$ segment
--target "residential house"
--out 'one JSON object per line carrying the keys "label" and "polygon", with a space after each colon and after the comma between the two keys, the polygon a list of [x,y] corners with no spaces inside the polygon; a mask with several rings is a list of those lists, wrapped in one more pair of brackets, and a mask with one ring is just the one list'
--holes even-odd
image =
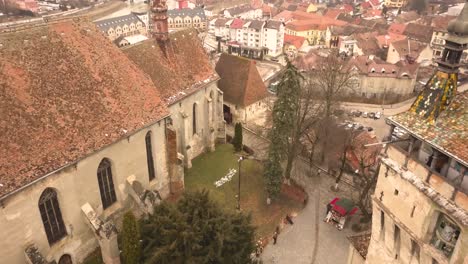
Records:
{"label": "residential house", "polygon": [[463,50],[468,48],[468,8],[466,5],[462,13],[455,21],[449,23],[447,41],[451,43],[445,46],[442,58],[438,62],[437,71],[414,102],[409,111],[387,118],[387,122],[391,125],[389,140],[397,127],[405,141],[387,144],[382,158],[375,191],[373,196],[372,233],[366,259],[367,263],[449,263],[466,263],[468,243],[467,235],[468,229],[468,161],[466,128],[468,123],[468,92],[457,92],[457,84],[459,61]]}
{"label": "residential house", "polygon": [[354,34],[364,33],[367,32],[371,31],[371,29],[351,24],[347,24],[343,26],[332,26],[328,27],[325,36],[325,42],[327,47],[333,48],[337,48],[341,45],[340,44],[339,40],[345,37],[349,37]]}
{"label": "residential house", "polygon": [[407,24],[403,33],[403,35],[406,35],[409,39],[418,41],[425,44],[430,44],[433,33],[433,28],[430,26],[414,23],[410,23],[408,24]]}
{"label": "residential house", "polygon": [[376,55],[380,57],[382,57],[382,51],[383,51],[379,46],[376,38],[377,34],[377,32],[368,32],[366,33],[354,34],[353,36],[356,41],[356,43],[353,48],[354,54],[361,55]]}
{"label": "residential house", "polygon": [[132,13],[127,15],[96,21],[95,23],[98,29],[102,31],[107,38],[113,41],[121,36],[144,35],[148,35],[147,26],[143,20],[135,13]]}
{"label": "residential house", "polygon": [[226,9],[223,11],[224,17],[229,18],[236,18],[238,17],[244,19],[260,19],[263,17],[262,8],[259,8],[255,9],[250,6],[250,4],[246,4],[244,5],[237,6],[230,8]]}
{"label": "residential house", "polygon": [[388,29],[388,33],[390,33],[402,35],[404,34],[406,28],[406,24],[398,23],[391,23]]}
{"label": "residential house", "polygon": [[290,11],[285,10],[281,12],[273,17],[274,20],[276,20],[284,22],[286,24],[291,21],[293,20],[293,15],[291,11]]}
{"label": "residential house", "polygon": [[305,38],[303,37],[288,35],[284,35],[284,44],[283,53],[287,55],[289,60],[293,60],[297,55],[300,49],[308,45],[308,44]]}
{"label": "residential house", "polygon": [[223,19],[218,19],[215,23],[215,36],[219,37],[223,40],[227,42],[228,48],[228,52],[253,58],[261,58],[265,55],[276,57],[282,53],[284,35],[285,31],[284,23],[280,21],[270,20],[244,20],[240,18],[238,18],[227,21]]}
{"label": "residential house", "polygon": [[213,25],[212,33],[214,31],[214,35],[217,41],[230,39],[230,26],[233,20],[233,19],[222,18],[218,18],[216,19],[211,21],[209,25]]}
{"label": "residential house", "polygon": [[326,45],[326,34],[328,27],[333,26],[340,26],[345,25],[345,22],[330,19],[326,17],[321,17],[317,19],[296,20],[286,24],[286,34],[297,36],[305,37],[308,41],[310,45]]}
{"label": "residential house", "polygon": [[346,92],[348,95],[369,98],[376,98],[381,99],[385,98],[390,100],[397,99],[410,95],[414,92],[414,86],[416,81],[418,64],[399,63],[395,64],[388,63],[374,56],[370,55],[371,56],[357,56],[350,59],[348,65],[355,75],[353,88]]}
{"label": "residential house", "polygon": [[257,69],[255,61],[245,58],[231,55],[223,53],[216,65],[215,69],[219,76],[218,87],[223,91],[224,101],[224,115],[226,122],[230,123],[235,122],[247,122],[264,114],[265,109],[267,109],[267,98],[269,94],[263,81]]}
{"label": "residential house", "polygon": [[429,45],[416,41],[409,39],[404,39],[399,41],[395,41],[389,44],[388,52],[386,61],[390,63],[395,63],[399,61],[414,61],[418,63],[430,64],[432,60],[432,51]]}
{"label": "residential house", "polygon": [[188,28],[196,28],[202,30],[206,29],[207,25],[207,19],[205,15],[204,9],[200,7],[196,7],[192,9],[191,8],[187,8],[168,10],[168,17],[169,29],[174,30]]}

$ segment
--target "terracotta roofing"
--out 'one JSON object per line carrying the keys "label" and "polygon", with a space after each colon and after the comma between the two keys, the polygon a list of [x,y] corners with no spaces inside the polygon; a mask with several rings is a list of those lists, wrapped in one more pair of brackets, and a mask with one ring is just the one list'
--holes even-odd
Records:
{"label": "terracotta roofing", "polygon": [[353,34],[369,32],[371,29],[364,27],[356,25],[351,24],[347,24],[343,26],[331,26],[330,29],[332,35],[339,36],[349,36]]}
{"label": "terracotta roofing", "polygon": [[398,41],[407,39],[406,38],[406,36],[398,34],[388,33],[390,34],[376,36],[376,39],[380,48],[385,48],[383,47],[388,46],[392,43]]}
{"label": "terracotta roofing", "polygon": [[324,16],[329,17],[327,18],[335,19],[337,18],[339,14],[344,13],[344,10],[335,8],[330,8],[326,9],[326,12]]}
{"label": "terracotta roofing", "polygon": [[362,2],[361,7],[364,9],[368,9],[372,8],[372,6],[369,1],[367,1],[363,3]]}
{"label": "terracotta roofing", "polygon": [[382,15],[382,10],[378,9],[368,9],[370,10],[365,10],[364,14],[363,12],[363,17],[371,18],[372,17],[378,17]]}
{"label": "terracotta roofing", "polygon": [[449,22],[456,18],[456,16],[436,16],[432,18],[431,25],[435,30],[443,31],[447,31],[447,29]]}
{"label": "terracotta roofing", "polygon": [[380,48],[375,37],[376,37],[376,32],[369,32],[367,33],[363,33],[354,35],[356,42],[357,40],[356,45],[361,49],[364,54],[364,55],[368,55],[377,54],[380,49]]}
{"label": "terracotta roofing", "polygon": [[370,4],[375,7],[375,6],[379,6],[381,1],[379,0],[369,0]]}
{"label": "terracotta roofing", "polygon": [[428,45],[417,41],[409,40],[409,47],[408,45],[408,41],[407,39],[403,39],[401,40],[392,42],[391,44],[396,51],[397,51],[400,56],[404,56],[409,55],[413,58],[418,58],[420,54]]}
{"label": "terracotta roofing", "polygon": [[218,87],[224,92],[224,101],[245,107],[254,103],[267,97],[268,93],[265,85],[256,67],[256,62],[243,57],[235,56],[223,53],[217,63],[215,68],[221,79],[218,82]]}
{"label": "terracotta roofing", "polygon": [[432,27],[414,23],[409,23],[406,27],[403,34],[407,36],[408,38],[422,42],[426,43],[430,43],[432,37],[433,29]]}
{"label": "terracotta roofing", "polygon": [[235,29],[242,29],[243,25],[244,25],[244,21],[240,18],[235,18],[237,19],[233,19],[232,24],[231,22],[230,28]]}
{"label": "terracotta roofing", "polygon": [[250,5],[252,5],[250,6],[254,9],[257,9],[262,8],[263,2],[262,0],[252,0]]}
{"label": "terracotta roofing", "polygon": [[398,23],[392,23],[388,29],[388,33],[389,32],[396,34],[403,34],[405,30],[406,26],[406,24]]}
{"label": "terracotta roofing", "polygon": [[278,20],[286,22],[292,19],[293,15],[291,11],[289,11],[285,10],[281,12],[275,16],[274,17],[275,20]]}
{"label": "terracotta roofing", "polygon": [[284,43],[287,44],[293,45],[297,48],[295,49],[300,49],[303,45],[305,41],[305,39],[304,37],[296,36],[285,34],[284,37]]}
{"label": "terracotta roofing", "polygon": [[[442,102],[445,82],[439,82],[440,78],[446,80],[453,77],[442,75],[446,74],[442,72],[438,72],[433,80],[430,81],[427,88],[422,92],[432,92],[434,96],[419,96],[413,105],[418,106],[424,105],[427,107],[418,107],[419,110],[412,110],[387,118],[397,126],[401,127],[418,138],[427,142],[434,147],[452,157],[465,166],[468,166],[468,149],[466,144],[468,141],[468,133],[466,128],[468,127],[468,91],[456,94],[451,102]],[[427,119],[422,116],[432,113],[436,109],[440,114],[437,119]],[[443,110],[439,107],[444,105],[447,107]],[[426,98],[420,102],[419,98]],[[428,88],[435,85],[436,88]],[[455,93],[456,89],[451,92]]]}
{"label": "terracotta roofing", "polygon": [[132,13],[130,14],[118,17],[102,20],[95,22],[96,25],[101,31],[106,32],[111,28],[115,28],[119,26],[122,27],[125,25],[130,25],[131,23],[135,23],[135,24],[139,22],[145,25],[145,24],[142,20],[141,22],[140,18],[136,15]]}
{"label": "terracotta roofing", "polygon": [[122,51],[151,78],[165,100],[166,104],[172,104],[184,97],[197,90],[205,84],[218,78],[217,77],[201,44],[195,29],[187,29],[185,30],[177,31],[170,34],[169,50],[173,51],[173,57],[166,58],[164,53],[156,42],[152,39],[145,41],[133,46],[126,47]]}
{"label": "terracotta roofing", "polygon": [[325,30],[330,26],[341,26],[347,23],[340,21],[336,20],[332,20],[325,17],[322,17],[322,19],[317,19],[297,20],[293,21],[287,24],[286,23],[286,28],[296,31],[317,30],[321,31]]}
{"label": "terracotta roofing", "polygon": [[415,78],[416,72],[419,65],[416,63],[411,64],[401,63],[394,64],[388,63],[376,57],[370,56],[356,56],[349,60],[348,65],[350,67],[356,67],[360,74],[362,74],[373,77],[379,77],[402,78]]}
{"label": "terracotta roofing", "polygon": [[398,23],[406,23],[410,22],[415,21],[420,18],[420,14],[419,16],[416,11],[409,11],[411,12],[406,12],[402,13],[396,17],[394,21]]}
{"label": "terracotta roofing", "polygon": [[0,35],[0,85],[2,91],[0,95],[0,125],[2,129],[0,158],[0,193],[1,197],[54,171],[71,164],[151,124],[167,115],[168,111],[152,81],[116,47],[103,36],[92,22],[75,19],[40,26]]}

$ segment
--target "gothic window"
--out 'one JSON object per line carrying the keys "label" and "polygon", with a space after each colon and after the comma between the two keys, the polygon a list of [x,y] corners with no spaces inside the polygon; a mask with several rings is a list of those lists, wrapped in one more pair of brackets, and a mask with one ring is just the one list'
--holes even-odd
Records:
{"label": "gothic window", "polygon": [[99,165],[97,172],[99,186],[102,203],[104,209],[105,209],[112,205],[116,200],[116,196],[112,177],[111,162],[107,159],[103,159]]}
{"label": "gothic window", "polygon": [[193,122],[192,126],[193,130],[193,134],[196,134],[197,132],[197,105],[195,102],[193,105],[193,109],[192,122]]}
{"label": "gothic window", "polygon": [[146,148],[147,158],[147,162],[149,179],[150,181],[154,179],[155,177],[155,172],[153,156],[152,151],[152,144],[151,131],[150,131],[146,134],[145,138]]}
{"label": "gothic window", "polygon": [[59,260],[58,264],[71,264],[73,263],[70,255],[66,254],[62,256]]}
{"label": "gothic window", "polygon": [[58,241],[66,235],[66,231],[62,216],[58,202],[57,197],[57,193],[51,188],[46,188],[42,194],[39,200],[39,208],[42,220],[47,237],[48,241],[50,245]]}

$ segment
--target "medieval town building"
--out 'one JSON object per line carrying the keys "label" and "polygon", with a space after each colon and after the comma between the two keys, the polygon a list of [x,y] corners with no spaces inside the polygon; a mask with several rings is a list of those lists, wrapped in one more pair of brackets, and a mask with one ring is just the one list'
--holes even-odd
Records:
{"label": "medieval town building", "polygon": [[267,102],[269,94],[256,66],[256,61],[241,57],[231,55],[223,53],[216,65],[216,71],[219,75],[220,79],[218,82],[219,89],[221,89],[224,95],[224,104],[223,106],[224,118],[227,123],[243,122],[247,122],[262,115],[267,107]]}
{"label": "medieval town building", "polygon": [[2,234],[0,253],[2,263],[50,263],[79,263],[99,246],[105,263],[120,263],[116,229],[124,213],[131,210],[137,215],[152,213],[153,206],[173,193],[180,192],[184,186],[183,166],[190,166],[192,159],[204,151],[212,151],[216,138],[225,136],[222,115],[223,96],[216,85],[218,78],[192,29],[169,34],[167,22],[167,9],[163,0],[152,2],[153,31],[150,39],[140,44],[119,49],[103,36],[95,24],[82,17],[49,22],[40,26],[21,28],[0,35],[0,86],[6,87],[6,93],[0,94],[0,121],[6,129],[1,138],[2,154],[0,160],[0,227]]}
{"label": "medieval town building", "polygon": [[168,10],[168,22],[170,30],[178,30],[186,28],[194,28],[202,30],[206,29],[207,25],[207,20],[204,9],[200,7],[196,7],[194,8],[188,8],[176,9]]}
{"label": "medieval town building", "polygon": [[148,27],[147,26],[149,21],[144,19],[148,19],[148,15],[144,12],[140,13],[133,13],[126,15],[118,17],[101,20],[95,22],[98,29],[102,31],[105,36],[112,41],[114,41],[119,38],[123,38],[128,36],[139,35],[147,35],[148,31]]}
{"label": "medieval town building", "polygon": [[[383,154],[373,201],[372,233],[365,263],[389,263],[454,264],[468,263],[468,175],[467,171],[468,161],[466,128],[468,123],[467,114],[468,92],[457,92],[458,69],[463,50],[468,49],[468,6],[466,5],[458,18],[448,24],[448,34],[442,56],[438,61],[438,70],[432,77],[411,107],[409,111],[387,118],[392,131],[397,128],[406,132],[407,137],[397,138],[399,142],[387,144]],[[363,263],[363,259],[356,258],[351,255],[349,263]]]}

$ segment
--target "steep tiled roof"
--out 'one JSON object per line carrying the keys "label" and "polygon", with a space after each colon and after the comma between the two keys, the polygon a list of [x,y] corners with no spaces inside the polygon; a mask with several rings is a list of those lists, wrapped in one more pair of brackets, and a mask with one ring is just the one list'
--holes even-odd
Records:
{"label": "steep tiled roof", "polygon": [[2,130],[0,140],[0,189],[0,197],[17,189],[64,166],[71,164],[115,142],[164,117],[168,111],[152,81],[116,47],[103,36],[93,23],[74,19],[0,35],[0,111],[0,126]]}
{"label": "steep tiled roof", "polygon": [[388,33],[389,32],[396,34],[403,34],[405,30],[406,26],[406,24],[398,23],[392,23],[388,29]]}
{"label": "steep tiled roof", "polygon": [[395,22],[400,23],[406,23],[410,22],[415,21],[420,18],[420,14],[419,16],[416,11],[412,11],[408,12],[402,13],[396,17]]}
{"label": "steep tiled roof", "polygon": [[403,34],[407,36],[408,38],[419,41],[425,43],[430,43],[432,37],[433,29],[432,27],[414,23],[409,23],[406,27]]}
{"label": "steep tiled roof", "polygon": [[226,23],[230,21],[230,19],[224,18],[217,18],[214,23],[216,27],[224,27]]}
{"label": "steep tiled roof", "polygon": [[[468,166],[468,147],[467,149],[468,135],[467,131],[468,123],[468,92],[466,91],[455,95],[453,100],[444,111],[443,110],[435,121],[421,117],[427,113],[430,113],[432,108],[438,108],[433,105],[439,105],[444,102],[438,103],[444,90],[435,88],[430,90],[435,94],[430,97],[431,102],[420,102],[416,101],[414,105],[421,104],[431,106],[431,109],[422,109],[425,111],[409,111],[387,118],[393,123],[407,130],[412,134],[430,144],[441,151],[448,154],[466,166]],[[434,85],[439,84],[435,78]],[[438,78],[449,78],[440,75]],[[428,87],[427,91],[430,92]]]}
{"label": "steep tiled roof", "polygon": [[169,49],[173,51],[174,57],[166,58],[159,46],[152,38],[140,44],[123,49],[123,52],[150,77],[164,98],[166,103],[171,104],[200,88],[204,84],[216,78],[215,74],[194,29],[188,29],[170,33]]}
{"label": "steep tiled roof", "polygon": [[392,42],[391,44],[396,51],[397,51],[400,56],[410,55],[413,58],[418,58],[420,54],[428,45],[426,44],[421,43],[417,41],[409,40],[409,47],[408,44],[408,40],[404,39],[401,40]]}
{"label": "steep tiled roof", "polygon": [[398,41],[405,40],[406,38],[406,36],[398,34],[388,33],[390,34],[376,36],[376,39],[380,48],[382,48],[386,45],[388,46],[392,43]]}
{"label": "steep tiled roof", "polygon": [[237,18],[233,20],[230,26],[230,28],[235,29],[241,29],[243,26],[244,25],[244,21],[240,18]]}
{"label": "steep tiled roof", "polygon": [[304,43],[305,42],[305,38],[304,37],[296,36],[285,34],[284,37],[284,43],[287,44],[293,45],[298,49],[300,49]]}
{"label": "steep tiled roof", "polygon": [[326,9],[326,12],[324,16],[325,16],[331,19],[335,19],[337,18],[339,14],[344,13],[344,10],[335,8],[330,8]]}
{"label": "steep tiled roof", "polygon": [[325,17],[321,18],[323,19],[316,19],[298,20],[290,22],[291,23],[286,24],[286,28],[296,31],[317,30],[321,30],[321,31],[325,30],[330,26],[341,26],[347,23],[344,23],[346,22],[336,20],[332,20]]}
{"label": "steep tiled roof", "polygon": [[376,37],[376,33],[374,32],[370,32],[368,33],[356,34],[355,36],[355,40],[357,41],[356,45],[361,49],[365,56],[366,55],[373,55],[377,54],[380,49],[380,48],[375,37]]}
{"label": "steep tiled roof", "polygon": [[218,87],[224,92],[224,101],[245,107],[250,105],[268,96],[268,93],[265,85],[256,67],[255,61],[244,58],[223,53],[220,58],[216,66],[216,71],[219,75],[221,79],[218,82]]}
{"label": "steep tiled roof", "polygon": [[236,16],[241,15],[241,14],[249,11],[254,9],[248,4],[244,4],[246,5],[242,5],[234,7],[225,10],[228,11],[231,16]]}
{"label": "steep tiled roof", "polygon": [[249,25],[248,27],[251,28],[258,30],[261,30],[263,27],[265,23],[264,21],[256,20],[252,20]]}
{"label": "steep tiled roof", "polygon": [[285,10],[281,12],[275,16],[274,15],[274,19],[286,22],[292,19],[293,15],[291,11],[290,11]]}

